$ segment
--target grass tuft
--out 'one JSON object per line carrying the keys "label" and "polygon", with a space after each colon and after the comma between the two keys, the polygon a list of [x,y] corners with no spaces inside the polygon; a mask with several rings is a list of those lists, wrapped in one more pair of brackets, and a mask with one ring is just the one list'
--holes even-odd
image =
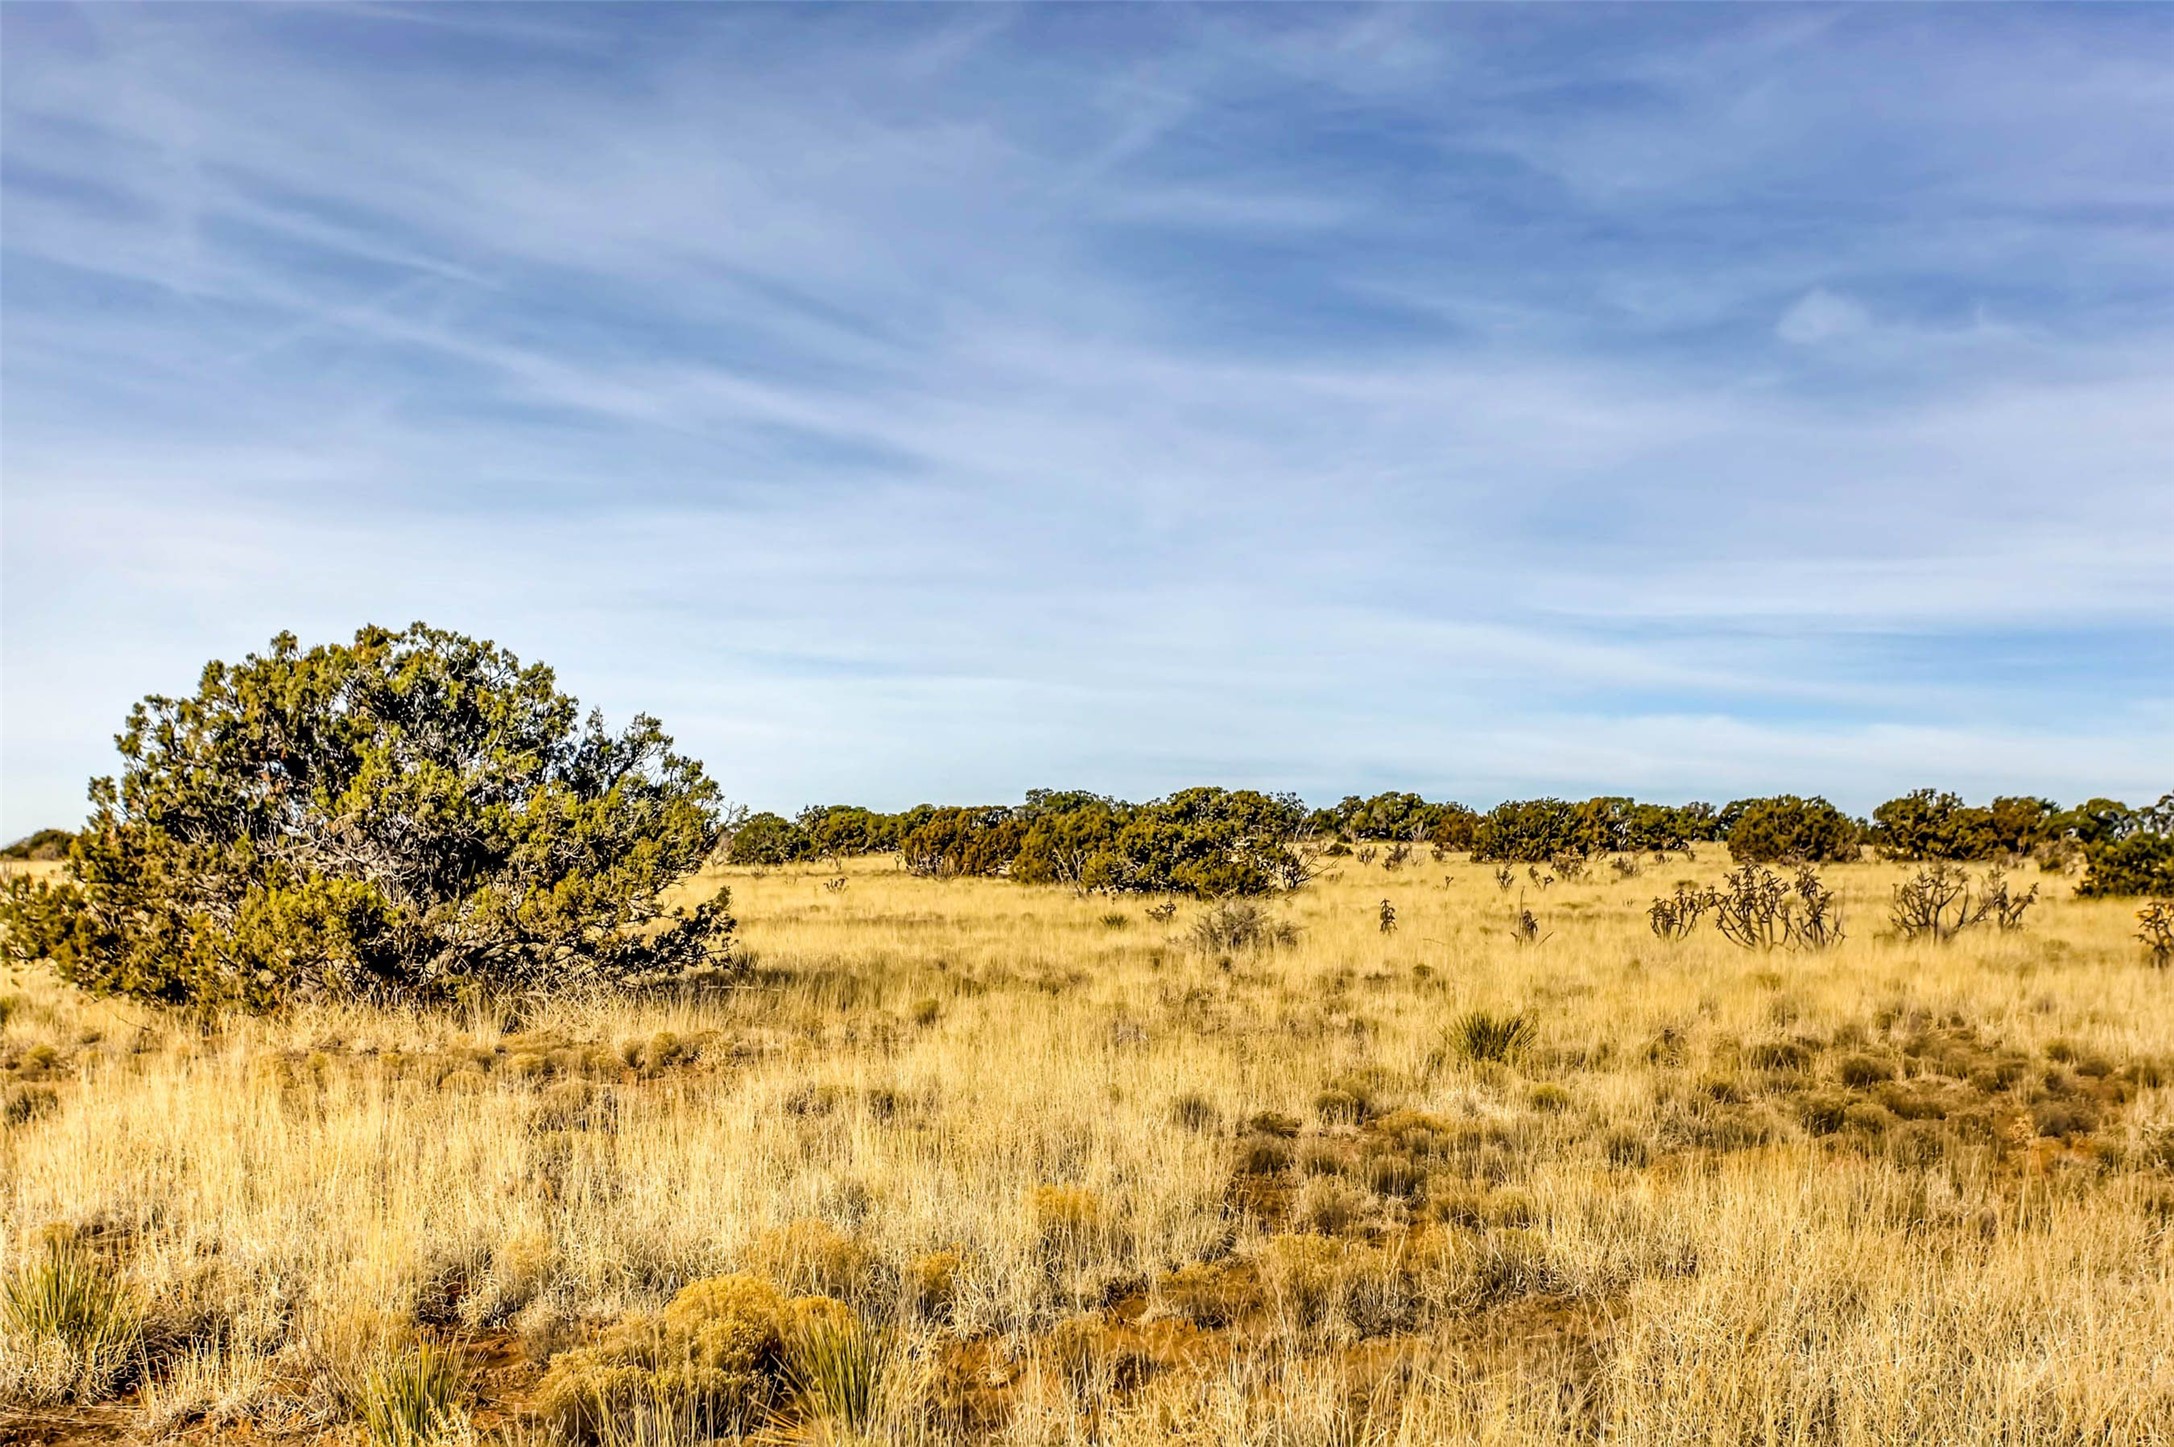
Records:
{"label": "grass tuft", "polygon": [[98,1400],[119,1388],[141,1361],[143,1318],[134,1298],[104,1261],[72,1245],[56,1245],[34,1260],[12,1271],[0,1285],[0,1321],[12,1346],[38,1365],[30,1380],[16,1384],[15,1393],[33,1401]]}
{"label": "grass tuft", "polygon": [[1476,1062],[1506,1062],[1530,1048],[1537,1041],[1537,1027],[1529,1017],[1521,1013],[1500,1015],[1484,1010],[1473,1010],[1460,1017],[1451,1027],[1450,1038],[1453,1049],[1465,1059]]}
{"label": "grass tuft", "polygon": [[801,1409],[812,1420],[856,1435],[871,1431],[883,1416],[897,1344],[891,1332],[868,1325],[858,1315],[814,1314],[791,1333],[787,1343],[787,1374]]}
{"label": "grass tuft", "polygon": [[457,1352],[425,1341],[405,1350],[386,1350],[363,1368],[351,1391],[370,1447],[436,1447],[460,1435],[466,1424],[460,1403],[466,1388],[466,1372]]}

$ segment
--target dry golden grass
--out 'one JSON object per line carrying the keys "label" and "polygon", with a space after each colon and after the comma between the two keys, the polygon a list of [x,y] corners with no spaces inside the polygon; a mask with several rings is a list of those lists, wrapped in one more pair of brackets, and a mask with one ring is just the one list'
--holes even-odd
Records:
{"label": "dry golden grass", "polygon": [[[1157,923],[1144,905],[986,881],[916,881],[888,862],[728,874],[756,972],[732,993],[423,1016],[334,1007],[205,1025],[18,979],[0,1042],[10,1109],[0,1146],[0,1266],[27,1272],[58,1239],[105,1262],[143,1312],[143,1348],[119,1420],[150,1434],[247,1421],[258,1435],[357,1433],[353,1384],[427,1339],[469,1356],[464,1405],[438,1435],[540,1440],[521,1415],[552,1359],[629,1337],[691,1282],[746,1273],[779,1293],[761,1350],[785,1354],[807,1297],[843,1301],[883,1347],[881,1388],[850,1422],[797,1407],[782,1354],[762,1430],[814,1437],[1025,1442],[2133,1443],[2174,1439],[2174,978],[2144,966],[2129,907],[2078,899],[2057,879],[2019,934],[1975,933],[1945,948],[1883,938],[1890,865],[1835,868],[1850,938],[1825,954],[1744,953],[1707,930],[1679,945],[1652,936],[1643,909],[1679,877],[1719,878],[1726,855],[1544,887],[1457,859],[1388,872],[1353,861],[1271,911],[1299,928],[1296,944],[1217,957],[1187,943],[1197,905]],[[0,1384],[32,1418],[74,1390],[66,1360],[10,1331]],[[1500,1062],[1467,1059],[1458,1026],[1472,1011],[1527,1017],[1536,1037]],[[704,1425],[661,1404],[616,1440],[675,1441]],[[1520,945],[1511,926],[1522,895],[1546,939]]]}

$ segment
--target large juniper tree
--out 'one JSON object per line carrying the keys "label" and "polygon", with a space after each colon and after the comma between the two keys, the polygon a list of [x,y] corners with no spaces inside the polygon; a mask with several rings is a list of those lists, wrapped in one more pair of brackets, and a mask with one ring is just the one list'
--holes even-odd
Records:
{"label": "large juniper tree", "polygon": [[418,624],[400,632],[364,627],[350,644],[301,649],[290,634],[237,665],[209,663],[193,698],[145,698],[118,737],[122,775],[92,783],[93,817],[71,848],[60,883],[13,880],[0,901],[6,955],[17,960],[49,959],[61,977],[89,990],[163,1002],[264,1008],[309,994],[431,999],[468,983],[541,990],[675,973],[728,959],[732,926],[724,891],[675,908],[663,896],[696,870],[718,841],[722,820],[717,786],[645,715],[616,736],[556,688],[553,673],[493,645]]}

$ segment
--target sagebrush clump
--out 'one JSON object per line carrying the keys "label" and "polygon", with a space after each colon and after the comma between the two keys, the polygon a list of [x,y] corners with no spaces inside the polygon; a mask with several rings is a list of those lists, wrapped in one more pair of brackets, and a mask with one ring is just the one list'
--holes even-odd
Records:
{"label": "sagebrush clump", "polygon": [[1273,915],[1263,906],[1248,900],[1231,900],[1216,905],[1197,918],[1191,928],[1190,938],[1197,949],[1209,953],[1264,949],[1295,944],[1299,936],[1296,926]]}
{"label": "sagebrush clump", "polygon": [[613,1423],[642,1403],[689,1415],[713,1435],[740,1433],[761,1426],[786,1397],[790,1342],[812,1322],[850,1317],[850,1307],[826,1297],[786,1298],[767,1281],[743,1274],[702,1280],[684,1288],[655,1316],[634,1316],[610,1328],[593,1344],[557,1356],[534,1394],[533,1409],[539,1419],[572,1442],[605,1442]]}

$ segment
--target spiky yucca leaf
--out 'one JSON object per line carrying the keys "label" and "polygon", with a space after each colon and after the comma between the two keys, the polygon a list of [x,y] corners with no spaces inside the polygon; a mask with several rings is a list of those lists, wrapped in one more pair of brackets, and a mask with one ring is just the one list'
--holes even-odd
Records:
{"label": "spiky yucca leaf", "polygon": [[897,1345],[891,1333],[854,1317],[820,1317],[803,1324],[789,1339],[787,1367],[798,1397],[809,1417],[859,1433],[870,1430],[880,1419]]}

